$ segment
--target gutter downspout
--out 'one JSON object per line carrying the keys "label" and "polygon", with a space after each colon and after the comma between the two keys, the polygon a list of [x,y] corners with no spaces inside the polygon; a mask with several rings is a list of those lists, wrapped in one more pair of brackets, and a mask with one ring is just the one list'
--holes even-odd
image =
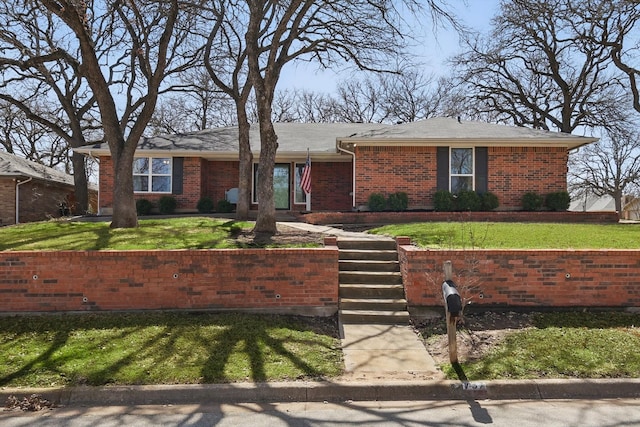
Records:
{"label": "gutter downspout", "polygon": [[16,196],[15,211],[15,224],[19,224],[19,186],[20,186],[29,182],[33,180],[33,179],[34,178],[30,177],[28,179],[24,181],[20,181],[19,179],[16,179],[16,189],[15,194],[16,192],[15,198]]}
{"label": "gutter downspout", "polygon": [[[340,151],[348,154],[353,157],[352,168],[352,210],[356,211],[356,154],[341,147],[340,140],[336,139],[336,148]],[[355,143],[353,146],[356,147]]]}

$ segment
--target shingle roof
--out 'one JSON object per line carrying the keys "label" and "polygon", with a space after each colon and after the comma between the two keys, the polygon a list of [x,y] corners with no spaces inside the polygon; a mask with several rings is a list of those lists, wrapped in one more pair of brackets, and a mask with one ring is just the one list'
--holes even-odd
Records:
{"label": "shingle roof", "polygon": [[[433,118],[416,122],[393,125],[369,123],[275,123],[274,127],[278,136],[278,156],[300,155],[309,149],[312,154],[321,155],[337,155],[336,140],[344,142],[367,141],[381,145],[398,143],[409,141],[424,143],[466,141],[490,141],[518,145],[529,142],[567,145],[571,148],[592,142],[597,139],[519,127],[476,122],[460,122],[451,118]],[[185,134],[165,135],[143,138],[138,146],[138,152],[143,151],[150,155],[171,151],[173,156],[188,155],[197,155],[205,157],[237,157],[238,149],[238,127],[222,127]],[[91,146],[75,150],[86,154],[109,155],[109,150],[106,144]],[[253,153],[259,155],[260,148],[259,127],[253,124],[250,133],[250,141]]]}
{"label": "shingle roof", "polygon": [[57,170],[5,152],[0,152],[0,176],[7,177],[22,177],[47,180],[74,186],[74,181],[73,176]]}

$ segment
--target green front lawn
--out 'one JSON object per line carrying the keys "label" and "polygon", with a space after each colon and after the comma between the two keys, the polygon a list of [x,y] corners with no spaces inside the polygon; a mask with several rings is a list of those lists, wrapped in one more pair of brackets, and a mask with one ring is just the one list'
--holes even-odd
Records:
{"label": "green front lawn", "polygon": [[30,386],[37,387],[71,385],[207,383],[239,382],[246,381],[258,382],[331,377],[342,374],[342,358],[335,319],[309,319],[296,317],[238,314],[145,313],[141,314],[77,314],[0,317],[0,387]]}
{"label": "green front lawn", "polygon": [[298,244],[294,243],[261,242],[245,239],[241,241],[235,238],[240,234],[249,232],[253,226],[253,223],[203,217],[184,217],[171,219],[139,220],[139,227],[127,229],[111,229],[108,222],[71,222],[59,220],[24,224],[0,228],[0,251],[39,250],[43,251],[56,250],[123,250],[172,249],[220,249],[254,247],[311,247],[320,245],[306,242]]}
{"label": "green front lawn", "polygon": [[428,222],[407,224],[389,225],[370,230],[371,233],[393,236],[409,236],[416,245],[426,248],[443,249],[469,249],[473,248],[494,249],[640,249],[640,224],[584,224],[562,223],[517,223],[495,222]]}
{"label": "green front lawn", "polygon": [[[633,314],[617,312],[605,313],[573,313],[539,313],[535,315],[532,327],[508,332],[503,340],[479,360],[461,362],[461,367],[468,380],[554,378],[640,378],[640,314]],[[458,375],[449,363],[441,366],[448,378],[457,379]],[[436,335],[426,339],[437,339]]]}

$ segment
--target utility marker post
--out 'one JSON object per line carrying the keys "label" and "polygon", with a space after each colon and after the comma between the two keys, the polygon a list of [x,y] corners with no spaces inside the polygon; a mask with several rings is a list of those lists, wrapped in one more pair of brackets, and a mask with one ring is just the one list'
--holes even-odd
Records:
{"label": "utility marker post", "polygon": [[453,274],[451,261],[445,261],[443,265],[444,279],[442,286],[446,317],[449,352],[450,362],[453,364],[458,364],[457,345],[457,331],[456,329],[457,319],[462,310],[462,305],[461,298],[452,279]]}

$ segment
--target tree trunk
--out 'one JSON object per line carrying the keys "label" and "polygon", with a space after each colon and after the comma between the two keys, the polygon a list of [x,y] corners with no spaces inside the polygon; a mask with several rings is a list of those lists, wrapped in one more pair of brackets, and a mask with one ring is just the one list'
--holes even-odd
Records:
{"label": "tree trunk", "polygon": [[113,214],[111,228],[132,228],[138,225],[135,200],[133,196],[133,153],[129,154],[126,150],[121,150],[118,156],[113,157],[114,178],[113,189]]}
{"label": "tree trunk", "polygon": [[253,156],[251,151],[249,135],[250,129],[250,125],[247,118],[246,112],[238,109],[239,154],[239,164],[238,199],[236,207],[236,219],[241,220],[245,220],[249,218],[249,213],[251,202],[251,191]]}
{"label": "tree trunk", "polygon": [[84,155],[74,152],[72,158],[73,168],[75,200],[75,206],[70,207],[75,214],[83,215],[87,213],[89,209],[89,205],[88,184],[86,175],[85,160]]}
{"label": "tree trunk", "polygon": [[277,231],[275,215],[275,207],[273,185],[273,178],[277,145],[277,136],[269,117],[260,120],[261,149],[258,170],[258,214],[255,226],[252,232],[274,235]]}

